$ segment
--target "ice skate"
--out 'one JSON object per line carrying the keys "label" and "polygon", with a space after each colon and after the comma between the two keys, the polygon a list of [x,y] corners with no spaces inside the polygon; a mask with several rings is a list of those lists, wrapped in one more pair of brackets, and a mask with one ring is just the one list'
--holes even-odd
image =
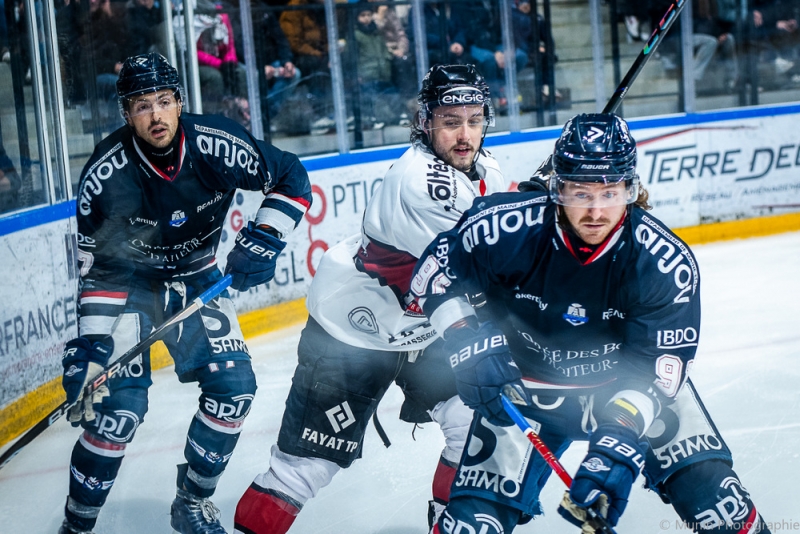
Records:
{"label": "ice skate", "polygon": [[171,505],[171,526],[177,534],[227,534],[219,521],[221,511],[207,498],[201,498],[178,488],[176,497]]}

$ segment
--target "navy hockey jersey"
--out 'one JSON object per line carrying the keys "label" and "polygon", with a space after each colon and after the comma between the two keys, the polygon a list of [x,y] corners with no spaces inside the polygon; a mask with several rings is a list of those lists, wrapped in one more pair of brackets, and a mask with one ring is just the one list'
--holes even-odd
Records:
{"label": "navy hockey jersey", "polygon": [[489,316],[505,332],[511,351],[528,387],[557,390],[558,394],[583,392],[618,380],[645,392],[654,381],[667,397],[673,397],[682,385],[696,353],[700,328],[699,271],[691,249],[654,217],[636,206],[628,211],[625,221],[585,265],[568,250],[568,242],[557,222],[557,208],[546,195],[535,193],[504,193],[478,199],[453,230],[439,234],[417,264],[412,289],[438,332],[473,312],[461,295],[485,293]]}
{"label": "navy hockey jersey", "polygon": [[84,168],[78,194],[77,218],[83,275],[102,276],[103,271],[131,273],[134,269],[140,276],[152,278],[175,278],[203,270],[215,263],[215,254],[224,220],[236,189],[262,191],[266,196],[256,220],[274,227],[283,235],[289,234],[300,221],[311,202],[311,191],[307,173],[297,157],[256,139],[237,123],[222,117],[185,114],[181,116],[179,170],[173,181],[148,162],[128,126],[120,128],[101,142]]}
{"label": "navy hockey jersey", "polygon": [[[154,279],[184,279],[216,265],[216,253],[226,215],[237,189],[263,191],[265,198],[256,216],[257,224],[269,224],[285,237],[297,226],[311,202],[311,189],[307,172],[296,156],[255,138],[240,125],[224,117],[183,113],[180,118],[178,168],[172,179],[148,161],[130,127],[124,126],[100,142],[83,170],[77,200],[79,259],[83,284],[81,299],[109,305],[104,313],[112,316],[125,301],[127,281],[133,276]],[[87,310],[82,308],[80,335],[104,333],[91,328],[83,316]]]}

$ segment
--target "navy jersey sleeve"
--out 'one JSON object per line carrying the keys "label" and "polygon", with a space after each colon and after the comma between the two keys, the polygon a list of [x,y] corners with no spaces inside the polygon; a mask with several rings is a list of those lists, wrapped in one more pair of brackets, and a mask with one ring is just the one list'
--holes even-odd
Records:
{"label": "navy jersey sleeve", "polygon": [[[267,143],[259,142],[263,152],[267,154],[272,179],[270,188],[264,190],[266,196],[257,214],[256,219],[256,224],[266,224],[278,230],[284,236],[288,235],[299,224],[312,202],[311,186],[307,172],[297,156],[292,153],[282,151]],[[273,172],[271,164],[275,165]]]}
{"label": "navy jersey sleeve", "polygon": [[239,124],[227,118],[212,115],[202,116],[187,114],[183,119],[190,145],[196,146],[205,167],[205,174],[209,176],[208,180],[220,182],[214,185],[221,189],[235,188],[252,191],[260,191],[266,196],[256,217],[257,224],[267,224],[286,236],[298,225],[311,203],[311,188],[307,172],[296,155],[281,150],[268,143],[259,140]]}
{"label": "navy jersey sleeve", "polygon": [[530,242],[537,240],[533,236],[540,232],[544,218],[546,197],[535,194],[503,193],[477,199],[452,230],[439,234],[430,244],[416,265],[411,288],[436,330],[441,333],[459,320],[474,314],[465,295],[482,293],[490,286],[514,287],[529,271],[536,252]]}
{"label": "navy jersey sleeve", "polygon": [[643,213],[633,216],[633,239],[639,251],[634,266],[634,272],[630,273],[629,296],[623,346],[631,361],[643,372],[654,378],[659,390],[668,397],[674,397],[686,380],[698,347],[700,331],[700,276],[696,259],[687,245],[655,219]]}

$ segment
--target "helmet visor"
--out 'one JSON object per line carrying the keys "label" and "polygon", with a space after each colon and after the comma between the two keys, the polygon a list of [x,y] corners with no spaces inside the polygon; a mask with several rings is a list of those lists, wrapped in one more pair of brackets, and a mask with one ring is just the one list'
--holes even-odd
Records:
{"label": "helmet visor", "polygon": [[638,196],[639,182],[637,175],[629,174],[618,174],[614,175],[571,175],[567,176],[553,175],[550,179],[550,195],[553,201],[562,206],[586,208],[604,208],[630,204],[636,201]]}
{"label": "helmet visor", "polygon": [[180,92],[177,90],[169,89],[154,89],[149,91],[145,91],[130,97],[127,100],[127,108],[125,112],[129,118],[147,114],[167,112],[181,105]]}
{"label": "helmet visor", "polygon": [[424,130],[442,130],[455,131],[466,128],[476,132],[485,133],[489,127],[494,126],[493,116],[485,115],[486,107],[481,105],[454,105],[452,106],[436,106],[419,115],[419,127]]}

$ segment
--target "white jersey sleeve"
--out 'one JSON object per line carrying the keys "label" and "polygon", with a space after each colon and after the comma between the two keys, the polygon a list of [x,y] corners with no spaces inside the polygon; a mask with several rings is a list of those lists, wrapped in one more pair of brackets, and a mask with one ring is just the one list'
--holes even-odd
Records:
{"label": "white jersey sleeve", "polygon": [[340,341],[358,347],[390,351],[407,351],[424,349],[437,336],[435,331],[410,295],[409,287],[412,271],[418,257],[438,234],[451,228],[478,195],[504,191],[505,185],[497,163],[488,153],[481,154],[477,168],[481,179],[472,181],[463,173],[452,168],[423,148],[414,146],[409,149],[390,169],[366,207],[361,234],[352,236],[332,247],[324,254],[308,292],[307,305],[310,314],[327,332]]}

